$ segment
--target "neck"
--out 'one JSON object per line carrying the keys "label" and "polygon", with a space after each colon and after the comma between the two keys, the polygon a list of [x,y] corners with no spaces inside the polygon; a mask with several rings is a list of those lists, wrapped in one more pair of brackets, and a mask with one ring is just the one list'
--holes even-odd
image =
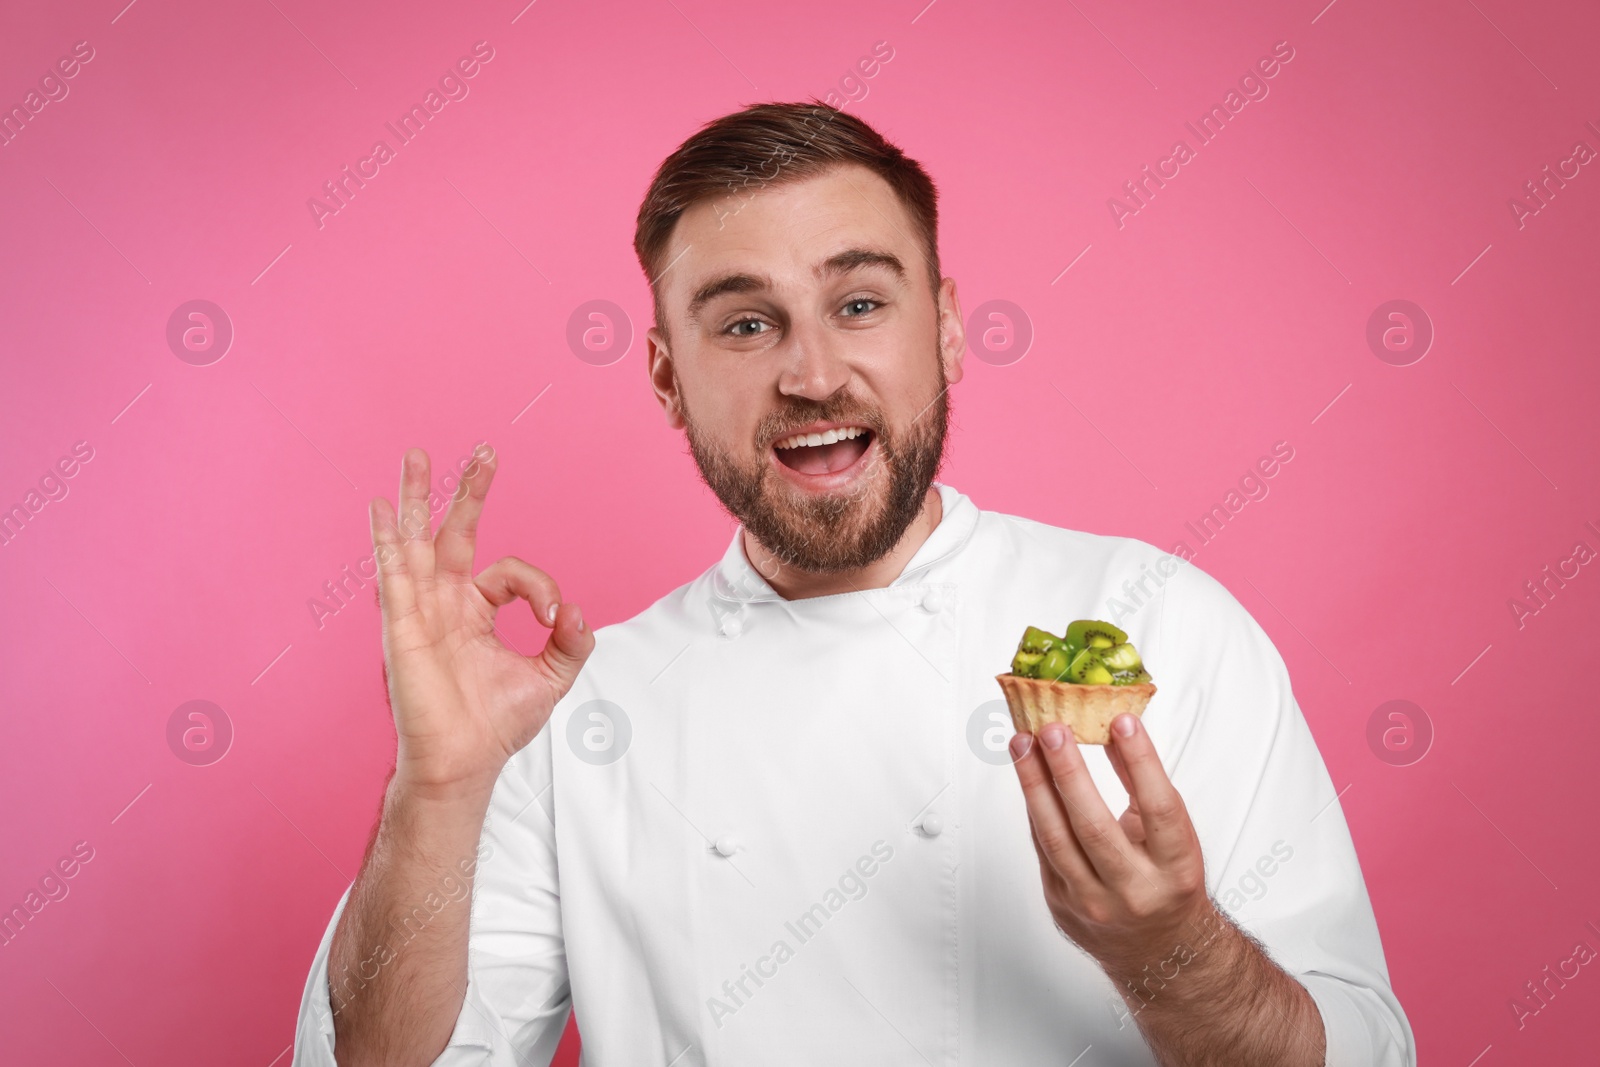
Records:
{"label": "neck", "polygon": [[894,548],[886,555],[865,567],[843,572],[819,574],[784,566],[747,531],[743,531],[741,539],[746,558],[778,594],[788,600],[795,600],[888,586],[897,578],[942,519],[942,499],[936,487],[930,487],[920,511]]}

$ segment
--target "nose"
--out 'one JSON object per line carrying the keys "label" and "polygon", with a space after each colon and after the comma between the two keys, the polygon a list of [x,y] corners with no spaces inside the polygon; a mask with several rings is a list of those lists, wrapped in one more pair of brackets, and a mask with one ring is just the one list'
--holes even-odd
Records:
{"label": "nose", "polygon": [[789,350],[784,354],[783,367],[778,383],[779,392],[787,396],[798,396],[820,403],[844,388],[849,381],[851,372],[839,340],[819,323],[794,324],[789,336],[780,343]]}

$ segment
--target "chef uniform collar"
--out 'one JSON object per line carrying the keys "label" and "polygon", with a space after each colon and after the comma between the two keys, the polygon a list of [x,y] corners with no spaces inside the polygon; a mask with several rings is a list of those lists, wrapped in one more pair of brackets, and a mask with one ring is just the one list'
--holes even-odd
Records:
{"label": "chef uniform collar", "polygon": [[[942,504],[942,515],[939,523],[890,585],[896,586],[920,580],[923,571],[937,561],[954,554],[970,539],[977,526],[978,510],[968,497],[949,485],[935,481],[932,486],[939,492]],[[739,526],[735,530],[729,545],[713,574],[712,589],[716,598],[741,604],[784,601],[746,557],[742,541],[743,528]]]}

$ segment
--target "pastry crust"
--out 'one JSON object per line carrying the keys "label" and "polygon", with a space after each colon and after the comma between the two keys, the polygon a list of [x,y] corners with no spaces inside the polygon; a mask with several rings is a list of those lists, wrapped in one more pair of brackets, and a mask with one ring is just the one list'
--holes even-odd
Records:
{"label": "pastry crust", "polygon": [[1126,711],[1140,717],[1157,688],[1152,682],[1130,685],[1087,685],[1028,678],[1008,673],[996,676],[1003,691],[1017,732],[1037,733],[1047,722],[1061,722],[1071,727],[1074,738],[1079,743],[1105,745],[1110,742],[1110,723],[1116,716]]}

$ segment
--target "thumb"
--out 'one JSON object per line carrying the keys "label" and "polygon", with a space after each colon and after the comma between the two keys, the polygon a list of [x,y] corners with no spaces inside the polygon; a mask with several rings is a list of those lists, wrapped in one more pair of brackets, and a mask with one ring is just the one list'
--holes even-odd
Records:
{"label": "thumb", "polygon": [[595,646],[594,634],[583,618],[579,605],[565,601],[559,605],[551,634],[543,651],[536,658],[551,679],[559,701],[570,689]]}

